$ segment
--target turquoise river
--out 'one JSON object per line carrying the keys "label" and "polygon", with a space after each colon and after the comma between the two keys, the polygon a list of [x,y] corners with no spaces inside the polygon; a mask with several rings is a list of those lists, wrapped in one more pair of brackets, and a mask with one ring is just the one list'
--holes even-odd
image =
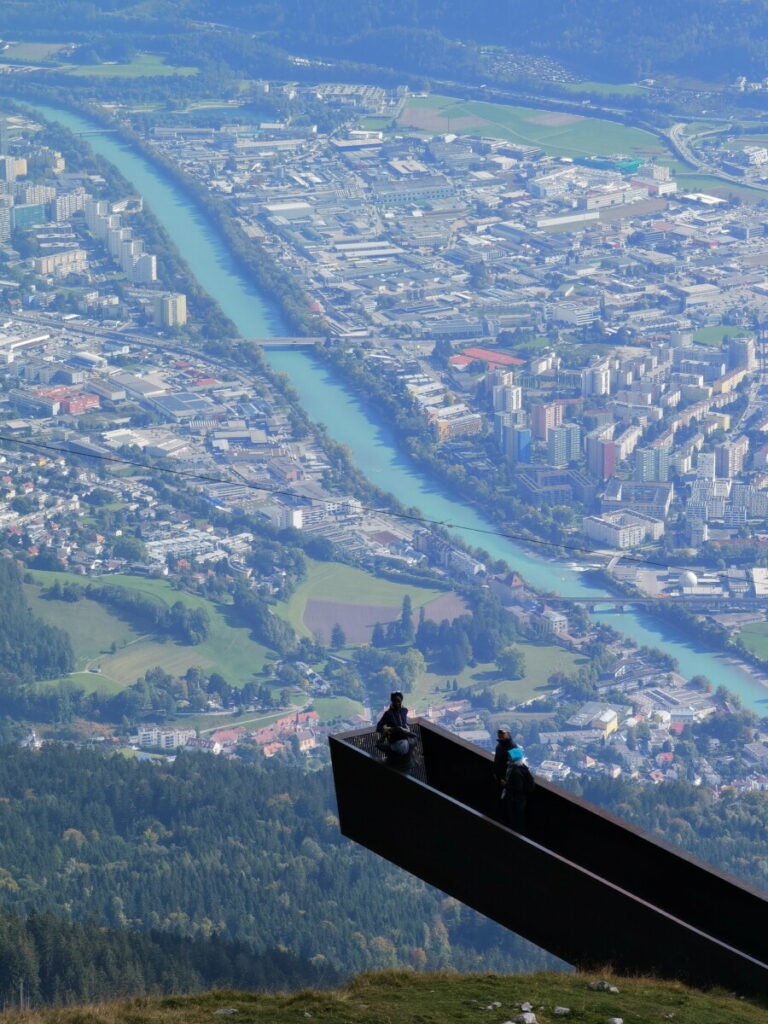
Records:
{"label": "turquoise river", "polygon": [[[357,400],[342,382],[305,350],[271,350],[267,356],[274,369],[288,375],[311,419],[325,424],[331,436],[349,447],[358,466],[376,484],[398,497],[405,506],[417,506],[425,517],[451,524],[455,533],[470,544],[483,548],[495,559],[503,559],[536,587],[573,597],[602,596],[605,592],[585,583],[577,565],[538,558],[512,540],[495,534],[493,524],[470,506],[450,496],[399,451],[396,438],[385,422]],[[86,139],[92,150],[113,164],[143,197],[174,242],[200,284],[219,304],[244,337],[269,337],[284,334],[279,312],[250,282],[233,260],[223,239],[203,209],[165,173],[113,134],[89,134]],[[665,628],[656,618],[630,608],[620,613],[599,613],[595,616],[642,644],[663,649],[678,660],[682,674],[705,674],[715,685],[724,684],[759,714],[768,714],[768,688],[746,670],[716,654],[694,648],[679,631]],[[75,132],[98,133],[98,125],[68,111],[35,104],[40,113]]]}

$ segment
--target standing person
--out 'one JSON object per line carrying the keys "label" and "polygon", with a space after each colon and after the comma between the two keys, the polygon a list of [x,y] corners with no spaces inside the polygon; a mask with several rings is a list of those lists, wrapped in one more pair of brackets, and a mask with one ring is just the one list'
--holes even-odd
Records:
{"label": "standing person", "polygon": [[416,736],[406,728],[398,726],[392,726],[384,725],[383,733],[376,745],[384,754],[386,765],[404,774],[410,774],[412,767],[412,756],[416,741]]}
{"label": "standing person", "polygon": [[384,711],[376,726],[376,732],[380,734],[384,731],[385,726],[407,729],[408,725],[407,721],[408,709],[403,706],[403,694],[399,691],[395,691],[390,694],[390,704],[387,710]]}
{"label": "standing person", "polygon": [[505,781],[504,799],[508,822],[511,828],[518,833],[525,834],[525,813],[528,797],[533,792],[535,783],[528,767],[523,761],[524,751],[519,747],[514,747],[509,752],[508,757],[509,763]]}
{"label": "standing person", "polygon": [[497,734],[497,744],[495,750],[493,769],[493,775],[501,791],[505,784],[507,771],[509,764],[509,751],[518,746],[512,741],[510,726],[505,724],[498,725]]}

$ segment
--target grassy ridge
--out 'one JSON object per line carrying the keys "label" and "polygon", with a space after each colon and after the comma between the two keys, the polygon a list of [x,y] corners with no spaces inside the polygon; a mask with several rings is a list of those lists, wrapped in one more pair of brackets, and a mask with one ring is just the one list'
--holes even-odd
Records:
{"label": "grassy ridge", "polygon": [[[295,994],[270,995],[223,991],[193,996],[140,999],[115,1004],[0,1015],[20,1024],[173,1024],[210,1024],[212,1015],[229,1016],[242,1024],[293,1024],[310,1020],[347,1024],[476,1024],[480,1021],[496,1024],[517,1018],[522,1003],[531,1002],[539,1024],[566,1021],[594,1024],[619,1016],[627,1024],[655,1024],[666,1019],[678,1024],[724,1024],[733,1020],[743,1024],[767,1024],[766,1005],[738,1000],[722,991],[704,993],[678,984],[649,979],[610,978],[612,984],[619,988],[619,994],[591,991],[589,984],[603,975],[542,973],[507,976],[488,975],[422,974],[390,971],[359,976],[343,989],[328,992],[306,991]],[[568,1016],[554,1015],[554,1006],[571,1008]]]}

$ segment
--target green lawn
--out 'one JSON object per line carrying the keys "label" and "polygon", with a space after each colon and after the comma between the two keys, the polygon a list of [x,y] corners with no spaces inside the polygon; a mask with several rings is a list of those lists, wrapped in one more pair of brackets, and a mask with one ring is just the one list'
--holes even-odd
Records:
{"label": "green lawn", "polygon": [[489,136],[540,147],[551,155],[570,157],[618,152],[630,155],[659,155],[666,152],[656,137],[644,131],[596,118],[550,111],[477,101],[460,101],[450,97],[431,96],[409,100],[399,121],[402,128],[411,125],[420,130],[430,130],[435,134],[447,132]]}
{"label": "green lawn", "polygon": [[88,694],[93,693],[112,695],[121,691],[124,687],[113,680],[106,678],[99,673],[83,672],[75,672],[62,679],[45,681],[35,684],[35,689],[53,689],[65,683],[75,689],[80,690]]}
{"label": "green lawn", "polygon": [[338,718],[347,719],[363,713],[363,705],[358,701],[345,697],[333,697],[331,698],[317,698],[312,703],[312,709],[318,713],[321,723],[331,722]]}
{"label": "green lawn", "polygon": [[307,559],[308,578],[298,586],[289,601],[276,605],[276,612],[291,625],[299,636],[311,637],[311,632],[304,624],[304,615],[308,599],[314,598],[330,600],[344,603],[400,607],[405,595],[410,595],[414,610],[443,594],[440,590],[396,583],[376,577],[359,569],[333,562],[323,562]]}
{"label": "green lawn", "polygon": [[[139,632],[103,606],[90,601],[71,603],[52,601],[33,596],[35,613],[50,623],[64,627],[72,638],[78,668],[98,666],[104,679],[122,687],[132,684],[149,669],[158,666],[173,675],[182,675],[189,667],[198,667],[205,671],[217,671],[233,686],[243,686],[262,668],[267,656],[267,649],[250,638],[248,628],[231,622],[225,609],[195,595],[175,590],[167,580],[117,575],[107,577],[103,581],[136,590],[168,606],[179,600],[190,608],[204,607],[210,619],[211,634],[204,643],[192,646],[148,636],[140,636]],[[84,580],[64,572],[34,572],[33,578],[46,586],[56,580],[86,584]],[[119,645],[114,655],[108,651],[113,640]]]}
{"label": "green lawn", "polygon": [[114,77],[125,78],[171,76],[178,75],[187,76],[197,74],[198,69],[194,67],[176,67],[166,64],[164,58],[156,55],[140,55],[128,64],[81,65],[73,67],[70,74],[80,77]]}
{"label": "green lawn", "polygon": [[675,176],[679,192],[683,194],[693,192],[702,192],[718,196],[727,199],[732,196],[753,202],[762,201],[768,199],[768,192],[733,183],[708,175],[687,174],[683,173]]}
{"label": "green lawn", "polygon": [[724,336],[732,337],[747,336],[753,333],[743,327],[727,325],[714,326],[701,328],[695,331],[693,335],[695,341],[710,346],[715,347],[719,346]]}
{"label": "green lawn", "polygon": [[631,95],[635,95],[648,91],[644,87],[631,83],[611,83],[592,81],[572,83],[566,83],[565,87],[568,91],[576,93],[588,93],[599,94],[607,97],[613,95],[626,96]]}
{"label": "green lawn", "polygon": [[754,623],[744,626],[738,634],[747,648],[761,658],[768,658],[768,622]]}
{"label": "green lawn", "polygon": [[471,686],[481,689],[491,688],[495,693],[504,695],[513,703],[522,703],[551,689],[547,679],[555,672],[573,673],[578,666],[584,663],[583,658],[560,647],[520,643],[518,646],[525,658],[526,675],[518,680],[506,679],[493,663],[477,665],[473,668],[468,667],[458,674],[450,674],[427,672],[417,682],[413,690],[408,693],[408,703],[418,713],[426,709],[428,704],[451,699],[451,692],[445,689],[447,679],[456,679],[460,688]]}

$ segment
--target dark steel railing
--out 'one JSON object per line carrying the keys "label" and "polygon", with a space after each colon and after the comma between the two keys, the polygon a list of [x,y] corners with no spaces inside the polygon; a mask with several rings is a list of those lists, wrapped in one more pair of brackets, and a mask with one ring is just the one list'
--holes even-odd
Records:
{"label": "dark steel railing", "polygon": [[[702,985],[724,985],[742,992],[768,992],[768,900],[766,896],[549,783],[540,781],[528,805],[525,837],[502,823],[498,789],[492,778],[492,755],[421,719],[410,726],[419,736],[414,771],[409,777],[388,768],[375,746],[374,730],[360,730],[329,737],[341,828],[343,833],[567,961],[586,968],[610,965],[626,973],[653,973]],[[370,813],[377,804],[391,809],[387,816]]]}

